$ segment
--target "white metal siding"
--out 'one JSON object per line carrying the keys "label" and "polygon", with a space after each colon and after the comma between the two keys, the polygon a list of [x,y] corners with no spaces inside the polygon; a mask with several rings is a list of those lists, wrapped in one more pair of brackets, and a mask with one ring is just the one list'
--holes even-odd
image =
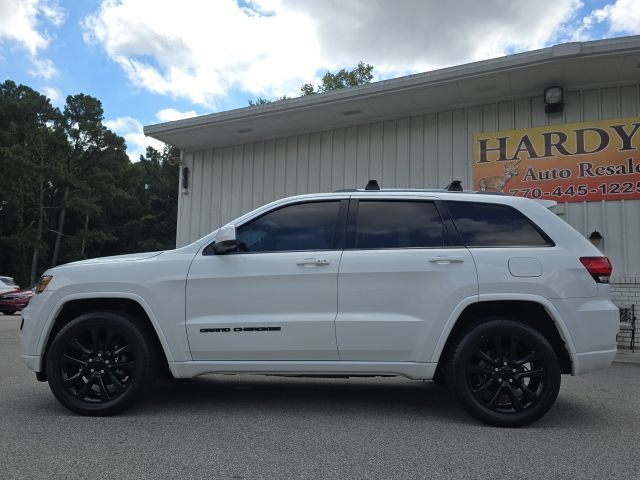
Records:
{"label": "white metal siding", "polygon": [[[565,92],[565,109],[561,115],[545,115],[542,96],[492,103],[471,107],[407,117],[296,136],[203,151],[185,153],[183,165],[190,168],[191,181],[188,194],[180,195],[177,244],[181,246],[193,241],[245,212],[276,199],[297,194],[330,191],[342,188],[363,187],[370,178],[378,179],[384,188],[437,188],[445,186],[453,179],[461,179],[468,189],[471,185],[472,171],[472,137],[474,133],[634,116],[639,116],[639,84],[624,86]],[[566,203],[560,207],[563,217],[586,237],[595,229],[604,235],[603,249],[613,262],[615,277],[640,274],[640,199],[627,201]]]}

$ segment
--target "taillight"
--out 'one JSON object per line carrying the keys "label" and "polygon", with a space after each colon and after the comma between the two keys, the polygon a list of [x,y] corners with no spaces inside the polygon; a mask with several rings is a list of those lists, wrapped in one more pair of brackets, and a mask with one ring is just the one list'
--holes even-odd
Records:
{"label": "taillight", "polygon": [[597,283],[609,283],[609,279],[612,269],[611,263],[607,257],[580,257],[581,262],[592,276]]}

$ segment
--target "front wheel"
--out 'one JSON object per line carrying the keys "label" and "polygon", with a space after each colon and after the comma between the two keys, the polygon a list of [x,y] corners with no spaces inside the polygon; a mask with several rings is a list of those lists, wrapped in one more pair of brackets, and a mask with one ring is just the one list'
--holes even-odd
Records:
{"label": "front wheel", "polygon": [[479,324],[466,333],[455,348],[448,371],[448,383],[454,395],[468,412],[487,424],[504,427],[517,427],[529,424],[539,419],[551,408],[559,392],[561,374],[557,356],[548,341],[536,330],[515,320],[497,319]]}
{"label": "front wheel", "polygon": [[74,319],[59,332],[51,343],[46,360],[46,370],[48,382],[55,397],[67,408],[82,415],[97,416],[114,414],[124,409],[141,393],[153,378],[155,372],[153,354],[148,342],[134,319],[119,313],[111,312],[93,312]]}

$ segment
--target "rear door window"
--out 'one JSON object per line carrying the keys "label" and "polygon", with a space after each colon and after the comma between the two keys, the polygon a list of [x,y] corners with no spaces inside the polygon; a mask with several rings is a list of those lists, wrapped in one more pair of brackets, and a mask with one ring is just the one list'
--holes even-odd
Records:
{"label": "rear door window", "polygon": [[445,239],[443,223],[433,202],[421,201],[376,201],[360,200],[358,206],[355,249],[419,248],[443,247]]}

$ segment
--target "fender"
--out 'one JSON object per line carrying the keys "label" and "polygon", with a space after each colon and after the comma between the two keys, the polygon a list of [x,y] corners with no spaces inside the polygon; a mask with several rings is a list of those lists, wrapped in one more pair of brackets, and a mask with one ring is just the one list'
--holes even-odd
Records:
{"label": "fender", "polygon": [[160,326],[157,318],[150,307],[144,299],[138,295],[128,292],[117,292],[97,292],[70,294],[58,299],[54,307],[50,312],[38,340],[37,351],[43,355],[55,320],[62,310],[65,304],[70,301],[77,300],[100,298],[117,299],[126,299],[134,301],[141,306],[151,321],[153,328],[157,335],[167,359],[169,366],[174,374],[172,365],[174,361],[171,350]]}
{"label": "fender", "polygon": [[476,303],[492,301],[527,301],[537,303],[543,306],[555,324],[562,339],[565,343],[568,349],[569,354],[575,354],[576,350],[567,328],[560,314],[551,302],[547,299],[538,295],[526,294],[504,293],[506,294],[482,294],[477,297],[469,297],[462,301],[454,310],[445,324],[437,343],[430,361],[437,363],[440,357],[451,332],[465,308],[472,304]]}

